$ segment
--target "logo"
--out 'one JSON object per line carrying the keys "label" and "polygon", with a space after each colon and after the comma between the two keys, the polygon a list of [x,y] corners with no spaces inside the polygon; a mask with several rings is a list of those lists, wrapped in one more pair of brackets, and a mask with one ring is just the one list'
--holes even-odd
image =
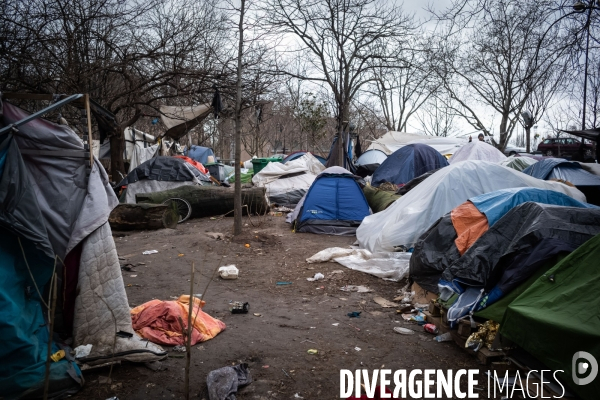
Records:
{"label": "logo", "polygon": [[[580,351],[575,353],[572,360],[572,377],[575,384],[580,385],[586,385],[592,382],[596,377],[598,373],[598,364],[596,359],[591,354],[584,351]],[[586,377],[582,377],[586,375]]]}

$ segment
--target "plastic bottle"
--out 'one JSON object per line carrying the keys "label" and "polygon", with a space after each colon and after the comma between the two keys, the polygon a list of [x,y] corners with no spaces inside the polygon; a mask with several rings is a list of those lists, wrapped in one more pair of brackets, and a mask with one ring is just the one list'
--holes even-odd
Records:
{"label": "plastic bottle", "polygon": [[441,335],[435,337],[434,340],[436,340],[438,342],[452,341],[453,340],[452,337],[451,332],[448,332]]}

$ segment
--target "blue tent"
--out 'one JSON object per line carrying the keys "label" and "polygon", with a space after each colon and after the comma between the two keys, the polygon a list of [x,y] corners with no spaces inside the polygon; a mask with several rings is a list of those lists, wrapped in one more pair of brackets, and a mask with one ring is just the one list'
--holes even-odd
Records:
{"label": "blue tent", "polygon": [[363,219],[371,213],[366,199],[361,188],[356,181],[354,176],[341,167],[330,167],[323,171],[314,181],[304,198],[298,205],[299,211],[296,221],[296,231],[338,235],[353,235]]}
{"label": "blue tent", "polygon": [[600,176],[595,175],[583,169],[581,164],[558,158],[546,158],[527,168],[522,172],[542,180],[557,179],[567,181],[574,185],[585,194],[588,202],[596,205],[600,205]]}
{"label": "blue tent", "polygon": [[398,185],[402,185],[407,183],[414,178],[419,176],[429,171],[441,168],[449,165],[445,157],[435,149],[425,144],[409,144],[396,151],[385,160],[373,174],[372,185],[376,187],[385,182],[389,182]]}
{"label": "blue tent", "polygon": [[190,158],[203,164],[207,164],[209,155],[214,157],[214,151],[210,148],[194,145],[192,145],[190,149],[186,149],[185,153],[183,154]]}

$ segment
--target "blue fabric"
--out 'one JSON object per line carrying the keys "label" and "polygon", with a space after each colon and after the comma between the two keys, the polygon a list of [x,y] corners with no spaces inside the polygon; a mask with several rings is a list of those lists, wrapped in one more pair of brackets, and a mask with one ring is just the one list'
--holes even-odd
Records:
{"label": "blue fabric", "polygon": [[336,175],[322,174],[314,181],[306,195],[302,210],[298,220],[302,222],[306,220],[330,220],[353,221],[362,221],[370,212],[368,204],[362,190],[351,175]]}
{"label": "blue fabric", "polygon": [[574,186],[600,186],[600,177],[582,169],[581,165],[576,162],[571,162],[564,159],[556,158],[550,158],[541,160],[522,171],[529,175],[543,180],[554,179],[560,179],[571,182]]}
{"label": "blue fabric", "polygon": [[[46,256],[29,241],[21,239],[27,261],[26,265],[17,237],[0,228],[0,336],[2,343],[0,350],[0,393],[7,398],[14,398],[26,391],[38,389],[43,386],[48,338],[48,328],[44,317],[43,306],[29,273],[27,263],[42,295],[52,275],[54,263],[52,258]],[[52,383],[61,380],[72,381],[67,372],[70,362],[64,359],[59,362],[51,362],[51,393],[53,389]],[[73,364],[74,370],[78,376],[82,376],[80,370]],[[59,349],[53,344],[53,353]]]}
{"label": "blue fabric", "polygon": [[435,149],[425,144],[411,144],[402,147],[386,158],[373,175],[372,185],[376,187],[385,182],[389,182],[398,185],[402,185],[407,183],[411,180],[429,171],[441,168],[449,165],[445,157]]}
{"label": "blue fabric", "polygon": [[6,148],[0,149],[0,179],[2,178],[3,170],[4,170],[4,166],[8,152],[8,146],[4,147]]}
{"label": "blue fabric", "polygon": [[504,189],[474,197],[469,199],[476,207],[479,211],[485,215],[488,221],[488,226],[492,226],[509,211],[520,204],[527,202],[532,202],[564,206],[586,208],[599,208],[590,204],[581,202],[565,194],[551,190],[524,187],[526,188],[514,188]]}
{"label": "blue fabric", "polygon": [[214,156],[214,151],[210,148],[200,146],[192,145],[190,149],[185,149],[187,150],[183,153],[188,157],[203,164],[208,163],[208,156]]}

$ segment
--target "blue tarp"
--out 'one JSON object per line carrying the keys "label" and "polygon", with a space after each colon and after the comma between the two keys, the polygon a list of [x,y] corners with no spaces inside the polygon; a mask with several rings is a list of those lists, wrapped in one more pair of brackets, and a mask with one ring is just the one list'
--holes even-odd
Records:
{"label": "blue tarp", "polygon": [[369,206],[361,188],[350,173],[328,173],[328,170],[342,169],[338,167],[333,167],[327,169],[316,178],[306,195],[297,221],[297,231],[304,232],[339,234],[346,234],[353,233],[364,218],[370,214]]}
{"label": "blue tarp", "polygon": [[[209,155],[214,157],[214,151],[210,148],[194,145],[192,145],[190,149],[186,149],[184,155],[203,164],[207,164],[209,162],[208,159]],[[217,160],[213,160],[214,163]]]}
{"label": "blue tarp", "polygon": [[530,201],[532,202],[582,208],[599,208],[590,204],[581,202],[573,198],[562,193],[551,190],[525,187],[526,188],[512,188],[500,190],[474,197],[469,199],[477,208],[479,211],[485,215],[488,221],[488,226],[492,226],[509,211],[520,204]]}
{"label": "blue tarp", "polygon": [[429,171],[441,168],[449,165],[445,157],[440,154],[436,149],[424,144],[411,144],[403,147],[391,154],[378,168],[373,175],[372,186],[376,187],[385,182],[390,182],[397,185],[402,185],[407,183],[414,178],[419,176]]}
{"label": "blue tarp", "polygon": [[548,158],[539,161],[522,171],[525,173],[536,178],[545,180],[552,179],[561,179],[569,182],[576,186],[600,186],[600,177],[592,174],[589,172],[584,170],[579,163],[567,161],[568,160],[557,158]]}

